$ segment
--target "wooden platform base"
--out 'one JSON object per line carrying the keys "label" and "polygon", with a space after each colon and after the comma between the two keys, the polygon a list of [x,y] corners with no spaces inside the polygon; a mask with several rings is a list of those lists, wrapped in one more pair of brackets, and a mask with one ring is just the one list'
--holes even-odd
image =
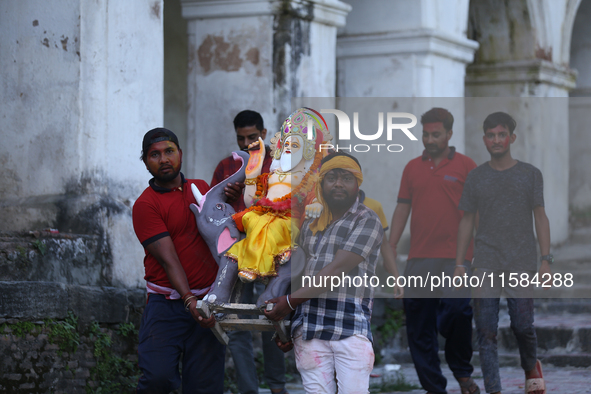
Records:
{"label": "wooden platform base", "polygon": [[[197,309],[203,317],[208,318],[213,313],[221,313],[225,314],[224,318],[217,321],[212,330],[217,339],[224,345],[228,345],[229,341],[229,336],[225,333],[228,331],[275,331],[282,342],[288,342],[290,338],[289,334],[290,321],[283,320],[279,322],[271,321],[265,317],[264,313],[253,304],[228,303],[222,306],[215,306],[211,308],[200,299],[197,303]],[[253,318],[239,318],[238,315],[253,315]],[[267,304],[267,310],[272,310],[274,304]]]}

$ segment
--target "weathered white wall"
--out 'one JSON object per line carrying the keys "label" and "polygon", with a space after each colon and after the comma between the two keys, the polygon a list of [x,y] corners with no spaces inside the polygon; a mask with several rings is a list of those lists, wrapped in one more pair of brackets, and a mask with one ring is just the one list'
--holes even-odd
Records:
{"label": "weathered white wall", "polygon": [[291,113],[291,97],[306,96],[332,97],[335,93],[335,52],[336,26],[344,24],[344,17],[349,8],[338,0],[322,0],[303,3],[299,1],[255,0],[244,1],[232,0],[223,2],[182,0],[183,15],[188,21],[189,42],[188,111],[188,145],[184,155],[185,170],[188,174],[209,181],[217,163],[237,147],[232,121],[236,114],[246,108],[261,112],[268,132],[267,141],[275,134],[285,117]]}
{"label": "weathered white wall", "polygon": [[228,20],[208,19],[189,23],[188,135],[188,141],[184,157],[184,167],[188,175],[210,181],[215,167],[219,161],[237,148],[236,139],[232,121],[236,114],[245,109],[251,109],[261,113],[269,130],[274,130],[273,119],[272,47],[272,17],[269,15],[240,18],[232,18]]}
{"label": "weathered white wall", "polygon": [[[0,2],[0,68],[2,72],[2,86],[0,93],[3,143],[0,148],[4,171],[0,171],[0,181],[3,185],[0,191],[1,206],[3,219],[0,224],[2,230],[21,230],[34,223],[46,223],[47,219],[44,206],[55,201],[53,196],[63,191],[64,180],[73,177],[79,165],[77,151],[78,134],[75,126],[80,122],[81,111],[78,104],[78,91],[80,76],[80,29],[79,25],[80,7],[79,0],[62,1],[62,9],[58,10],[42,1]],[[56,208],[49,208],[54,215]]]}
{"label": "weathered white wall", "polygon": [[0,117],[3,121],[2,136],[5,143],[0,148],[5,170],[0,173],[0,181],[4,186],[0,192],[1,230],[25,230],[55,227],[62,231],[104,234],[106,252],[110,249],[113,259],[112,284],[131,287],[143,284],[142,250],[131,228],[131,207],[150,177],[139,160],[142,135],[151,128],[162,125],[163,98],[162,1],[64,0],[48,2],[40,0],[0,2],[0,37],[2,80]]}

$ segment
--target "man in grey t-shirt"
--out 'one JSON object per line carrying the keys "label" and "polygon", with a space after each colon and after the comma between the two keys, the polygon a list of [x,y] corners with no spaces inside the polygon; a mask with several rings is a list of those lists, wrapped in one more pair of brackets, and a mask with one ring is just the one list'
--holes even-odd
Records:
{"label": "man in grey t-shirt", "polygon": [[478,230],[475,240],[476,244],[473,267],[491,270],[499,270],[517,272],[537,272],[537,253],[532,223],[533,212],[536,207],[544,208],[542,175],[539,169],[527,163],[516,161],[513,166],[504,170],[494,169],[488,161],[471,171],[468,175],[459,206],[463,212],[478,212],[480,219]]}
{"label": "man in grey t-shirt", "polygon": [[512,328],[518,342],[522,366],[526,377],[526,393],[542,394],[546,392],[541,367],[536,354],[537,340],[533,322],[533,298],[524,298],[532,288],[502,288],[498,276],[504,273],[507,279],[510,273],[527,273],[531,279],[537,270],[537,255],[532,223],[532,215],[535,220],[535,227],[542,256],[539,277],[550,274],[550,235],[549,222],[544,209],[542,174],[536,167],[511,158],[510,147],[517,137],[513,132],[517,124],[509,114],[499,112],[488,115],[483,124],[485,145],[492,159],[471,171],[466,180],[459,206],[464,213],[459,225],[455,275],[462,277],[465,273],[463,262],[474,227],[476,215],[479,214],[479,224],[476,235],[473,266],[475,275],[496,278],[493,286],[490,280],[484,281],[483,286],[474,290],[474,318],[476,325],[482,370],[487,393],[501,393],[496,337],[498,325],[499,301],[502,290],[507,292],[507,300]]}

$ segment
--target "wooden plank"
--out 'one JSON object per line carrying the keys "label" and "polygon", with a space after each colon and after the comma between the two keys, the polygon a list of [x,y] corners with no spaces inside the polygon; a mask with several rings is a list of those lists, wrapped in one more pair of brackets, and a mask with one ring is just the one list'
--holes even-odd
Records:
{"label": "wooden plank", "polygon": [[216,313],[226,313],[239,314],[260,315],[264,315],[263,311],[262,311],[256,307],[256,304],[229,303],[219,306],[215,305],[210,308]]}
{"label": "wooden plank", "polygon": [[225,319],[219,322],[222,328],[227,331],[242,331],[240,330],[249,331],[275,331],[275,327],[273,323],[267,319]]}
{"label": "wooden plank", "polygon": [[[216,321],[215,325],[211,329],[213,333],[220,342],[225,345],[228,345],[229,341],[229,338],[222,328],[219,322]],[[197,303],[196,308],[202,317],[209,318],[211,314],[209,308],[207,304],[201,300],[198,300]]]}

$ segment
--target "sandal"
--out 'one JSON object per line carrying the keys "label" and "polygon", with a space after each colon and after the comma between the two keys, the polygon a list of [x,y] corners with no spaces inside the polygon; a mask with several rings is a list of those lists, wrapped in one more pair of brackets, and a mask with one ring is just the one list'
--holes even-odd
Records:
{"label": "sandal", "polygon": [[536,391],[541,391],[546,394],[546,389],[541,362],[538,359],[536,363],[536,368],[541,378],[526,379],[525,384],[525,394],[527,394]]}
{"label": "sandal", "polygon": [[471,377],[467,380],[462,382],[458,381],[461,390],[461,394],[480,394],[480,389],[479,387],[474,380]]}

